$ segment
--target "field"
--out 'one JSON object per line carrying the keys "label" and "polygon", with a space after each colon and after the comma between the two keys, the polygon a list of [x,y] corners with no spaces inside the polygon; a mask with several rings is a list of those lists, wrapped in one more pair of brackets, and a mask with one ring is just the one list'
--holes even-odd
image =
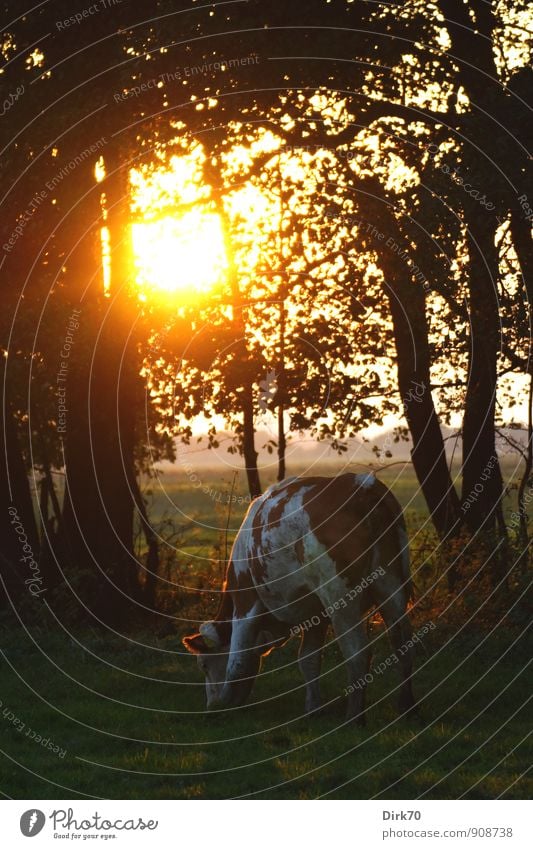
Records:
{"label": "field", "polygon": [[[165,473],[158,479],[147,482],[145,490],[150,503],[150,515],[164,527],[166,519],[171,520],[177,529],[176,537],[171,540],[179,550],[180,561],[189,561],[187,565],[194,574],[210,568],[215,546],[220,546],[222,556],[225,545],[225,530],[228,526],[228,547],[244,515],[249,504],[244,473],[239,473],[235,480],[231,472],[215,474],[212,469],[199,469],[192,480],[184,474]],[[410,465],[403,462],[379,473],[380,479],[392,488],[402,504],[412,533],[426,535],[431,530],[423,497],[418,488]],[[338,465],[324,463],[313,467],[311,472],[302,469],[301,473],[331,475],[338,473]],[[262,475],[263,487],[275,482],[274,473]],[[367,472],[367,467],[357,466],[356,471]],[[293,474],[299,474],[301,469],[290,469]],[[144,548],[140,539],[140,552]]]}
{"label": "field", "polygon": [[[168,558],[163,575],[187,588],[168,587],[162,598],[165,614],[156,630],[136,625],[123,636],[72,627],[45,610],[39,627],[23,628],[24,612],[5,614],[0,623],[2,652],[0,702],[0,790],[12,798],[317,798],[530,798],[533,784],[527,774],[532,761],[528,738],[531,726],[531,638],[521,619],[511,614],[487,629],[475,628],[466,621],[453,624],[430,604],[414,612],[415,630],[431,624],[418,647],[414,685],[420,707],[417,717],[399,721],[395,711],[396,669],[377,674],[369,688],[368,726],[363,730],[345,725],[342,692],[346,682],[340,653],[333,642],[325,651],[323,685],[327,704],[322,714],[311,719],[302,716],[304,693],[296,662],[297,645],[295,640],[266,659],[248,707],[218,716],[204,713],[203,681],[193,658],[181,647],[181,636],[195,628],[197,620],[213,613],[220,560],[223,555],[227,505],[233,482],[206,470],[200,483],[166,477],[161,490],[154,485],[152,511],[170,535],[167,517],[181,509],[173,539],[177,544],[177,559]],[[381,477],[394,476],[393,489],[405,506],[421,592],[431,584],[431,533],[427,528],[423,505],[408,467],[396,466]],[[380,622],[372,624],[373,670],[390,655],[390,648]],[[245,507],[241,481],[235,489],[229,528],[236,527]]]}

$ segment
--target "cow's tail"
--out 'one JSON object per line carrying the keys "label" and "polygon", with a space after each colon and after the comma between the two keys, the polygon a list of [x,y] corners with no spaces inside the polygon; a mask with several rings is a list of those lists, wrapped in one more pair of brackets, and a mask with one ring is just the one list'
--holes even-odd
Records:
{"label": "cow's tail", "polygon": [[400,551],[400,564],[402,584],[406,594],[406,601],[410,602],[414,601],[415,595],[415,585],[411,575],[410,562],[410,554],[409,543],[406,526],[403,514],[400,514],[396,524],[396,530],[398,542],[398,546]]}
{"label": "cow's tail", "polygon": [[410,562],[410,553],[409,542],[405,520],[402,508],[395,496],[389,489],[383,497],[383,503],[388,514],[388,520],[392,526],[397,540],[399,566],[399,576],[403,588],[405,592],[406,603],[414,600],[415,592],[415,586],[411,575]]}

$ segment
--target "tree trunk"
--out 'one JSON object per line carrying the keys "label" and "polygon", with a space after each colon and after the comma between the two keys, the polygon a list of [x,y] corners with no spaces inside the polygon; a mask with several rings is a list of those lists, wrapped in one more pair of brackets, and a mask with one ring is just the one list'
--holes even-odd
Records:
{"label": "tree trunk", "polygon": [[285,364],[285,301],[283,297],[280,303],[280,356],[278,373],[277,400],[278,436],[278,481],[284,480],[286,476],[286,441],[284,417],[284,409],[286,385]]}
{"label": "tree trunk", "polygon": [[[41,597],[48,588],[41,582],[34,585],[32,590],[27,582],[33,577],[42,578],[36,569],[39,559],[39,546],[38,533],[27,472],[17,432],[15,420],[5,393],[0,426],[0,573],[1,580],[0,591],[0,606],[16,603],[24,592],[31,592],[37,597]],[[0,371],[0,376],[4,377],[7,361],[2,357],[3,365]]]}
{"label": "tree trunk", "polygon": [[[389,302],[395,340],[398,387],[413,444],[411,455],[414,469],[434,526],[440,538],[445,539],[457,532],[461,523],[460,504],[449,471],[442,434],[431,391],[431,362],[424,288],[419,282],[413,281],[409,266],[399,260],[394,250],[388,256],[386,252],[387,243],[382,241],[376,228],[386,281],[384,295]],[[364,180],[365,190],[368,186],[367,200],[372,197],[379,200],[371,204],[369,212],[373,213],[381,233],[387,233],[394,244],[401,245],[405,240],[397,221],[384,196],[384,190],[377,178]]]}
{"label": "tree trunk", "polygon": [[519,557],[519,565],[521,570],[524,571],[528,560],[528,545],[529,541],[528,530],[528,522],[527,507],[525,499],[526,488],[529,484],[533,468],[533,375],[529,375],[528,412],[527,441],[524,470],[519,484],[518,493],[519,537],[520,552]]}
{"label": "tree trunk", "polygon": [[[434,526],[439,537],[444,540],[458,531],[462,520],[459,500],[453,484],[447,462],[442,434],[431,391],[431,355],[428,337],[428,323],[426,313],[425,292],[422,284],[413,280],[409,266],[397,257],[397,249],[406,241],[388,201],[385,191],[377,177],[363,180],[368,216],[375,220],[377,226],[366,230],[371,247],[378,251],[385,276],[384,297],[389,301],[395,344],[398,387],[413,444],[411,455],[414,469]],[[387,253],[389,239],[394,247]],[[383,233],[388,235],[387,241],[383,242]],[[448,578],[453,584],[453,574]]]}
{"label": "tree trunk", "polygon": [[[40,566],[47,585],[54,590],[62,581],[61,571],[59,567],[64,565],[65,561],[64,552],[62,548],[62,519],[61,510],[45,446],[41,448],[43,463],[42,470],[43,476],[40,482]],[[49,503],[52,509],[51,515],[49,509]]]}
{"label": "tree trunk", "polygon": [[[531,231],[531,226],[517,200],[516,205],[512,211],[511,220],[511,228],[513,243],[519,262],[523,283],[527,298],[530,326],[533,313],[533,261]],[[518,490],[519,542],[521,550],[519,557],[519,567],[523,572],[527,568],[528,560],[528,545],[529,541],[527,508],[525,501],[526,488],[529,484],[533,467],[533,374],[529,373],[527,444],[525,466]]]}
{"label": "tree trunk", "polygon": [[131,488],[131,459],[133,455],[132,432],[135,408],[131,402],[129,386],[124,387],[121,372],[122,346],[123,338],[118,332],[114,314],[117,304],[99,303],[91,316],[88,306],[83,315],[83,329],[75,356],[71,362],[68,379],[69,415],[66,427],[66,474],[63,522],[67,555],[73,573],[84,572],[79,595],[83,603],[99,620],[112,625],[119,623],[131,609],[130,599],[138,595],[137,566],[133,553],[133,517],[134,503]]}
{"label": "tree trunk", "polygon": [[511,219],[511,231],[513,243],[518,259],[522,276],[524,287],[527,294],[529,313],[531,317],[533,311],[533,253],[532,249],[533,245],[531,235],[531,223],[525,217],[524,213],[520,208],[519,204],[515,201],[516,205],[512,212]]}
{"label": "tree trunk", "polygon": [[107,225],[109,229],[111,254],[111,282],[107,308],[93,360],[94,381],[91,390],[91,419],[95,422],[98,439],[94,441],[94,460],[102,505],[106,518],[108,560],[117,588],[128,598],[139,599],[138,565],[134,556],[133,545],[136,477],[134,456],[135,448],[135,424],[140,394],[139,366],[134,333],[138,310],[135,299],[129,220],[129,191],[128,172],[116,150],[110,150],[106,155],[107,176],[103,185],[107,204]]}
{"label": "tree trunk", "polygon": [[463,479],[462,502],[468,527],[474,532],[494,530],[503,491],[503,483],[495,442],[495,413],[497,382],[497,362],[500,340],[497,284],[498,268],[498,258],[494,240],[494,222],[488,216],[478,212],[472,214],[468,232],[470,261],[469,278],[469,299],[471,338],[468,376],[463,423]]}
{"label": "tree trunk", "polygon": [[150,523],[145,504],[137,479],[135,477],[133,490],[136,506],[140,516],[143,531],[148,548],[145,578],[143,592],[143,600],[146,605],[152,608],[155,607],[157,582],[159,573],[159,549],[157,537]]}
{"label": "tree trunk", "polygon": [[286,440],[284,420],[284,409],[283,404],[280,404],[278,408],[278,470],[277,481],[283,481],[286,476]]}
{"label": "tree trunk", "polygon": [[460,505],[448,468],[443,439],[431,392],[430,361],[424,291],[420,285],[397,273],[393,281],[390,277],[391,289],[387,289],[390,305],[396,349],[396,359],[399,391],[413,443],[411,454],[414,469],[436,530],[442,540],[457,531],[461,521]]}
{"label": "tree trunk", "polygon": [[243,440],[242,445],[249,491],[251,498],[253,499],[259,496],[262,492],[257,460],[258,460],[258,453],[255,447],[255,427],[254,416],[253,387],[248,383],[244,388],[242,395],[243,427]]}
{"label": "tree trunk", "polygon": [[[109,153],[110,162],[106,160],[109,175],[104,185],[108,211],[107,222],[111,244],[111,288],[108,298],[104,297],[101,274],[83,305],[79,335],[69,366],[68,379],[69,415],[66,428],[66,483],[64,513],[65,536],[72,569],[83,568],[86,574],[83,601],[96,616],[108,624],[116,624],[131,613],[131,600],[139,599],[138,568],[133,551],[133,520],[135,505],[133,493],[136,395],[135,344],[131,334],[134,312],[128,293],[130,267],[129,242],[126,229],[128,220],[127,174],[119,170]],[[81,274],[88,248],[78,251],[73,260],[71,272]],[[96,226],[91,237],[99,243],[99,232]]]}
{"label": "tree trunk", "polygon": [[223,181],[218,167],[211,162],[206,164],[205,171],[212,188],[212,196],[221,223],[228,268],[228,276],[230,285],[234,324],[238,342],[238,350],[241,358],[242,376],[241,406],[242,414],[242,452],[244,459],[249,492],[252,499],[258,497],[262,493],[258,464],[258,453],[255,447],[255,410],[253,392],[253,380],[250,374],[248,350],[246,339],[246,322],[240,288],[238,271],[235,265],[229,218],[223,201]]}

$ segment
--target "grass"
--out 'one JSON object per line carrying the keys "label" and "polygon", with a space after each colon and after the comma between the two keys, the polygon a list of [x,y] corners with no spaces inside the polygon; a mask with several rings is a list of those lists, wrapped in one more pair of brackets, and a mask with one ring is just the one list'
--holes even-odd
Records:
{"label": "grass", "polygon": [[[531,638],[526,628],[508,619],[485,631],[440,620],[438,610],[417,613],[419,626],[431,616],[436,625],[418,650],[414,684],[420,707],[418,717],[400,721],[395,712],[396,669],[390,667],[369,686],[368,727],[363,730],[345,725],[342,692],[346,682],[340,653],[334,641],[326,647],[322,688],[328,704],[322,715],[309,719],[302,716],[304,693],[296,662],[297,642],[293,641],[266,659],[248,707],[218,716],[204,713],[203,679],[193,658],[182,649],[181,636],[191,629],[187,622],[211,612],[213,597],[207,592],[167,598],[167,607],[176,619],[165,620],[157,632],[139,626],[122,636],[59,625],[43,607],[39,626],[23,627],[14,612],[0,618],[1,655],[0,660],[0,791],[12,798],[278,798],[394,799],[435,798],[530,798],[533,788],[528,772],[533,757],[528,741],[531,725]],[[206,589],[213,586],[213,546],[221,539],[216,527],[225,524],[226,508],[218,510],[213,498],[176,480],[166,480],[166,493],[154,499],[161,519],[168,508],[160,499],[171,496],[187,513],[181,532],[180,576]],[[404,471],[393,487],[406,507],[412,540],[424,540],[424,514],[412,476]],[[381,625],[374,625],[374,666],[389,655],[390,649]],[[229,491],[230,482],[207,477],[216,491]],[[236,525],[245,505],[235,504],[232,523]]]}
{"label": "grass", "polygon": [[[223,542],[223,530],[226,526],[229,514],[230,537],[238,528],[249,504],[245,476],[241,471],[234,480],[232,472],[218,473],[210,469],[201,469],[193,482],[183,473],[164,473],[159,479],[148,482],[145,492],[148,496],[150,507],[149,511],[154,523],[164,523],[165,519],[171,518],[180,528],[180,552],[191,557],[191,565],[210,557],[214,546]],[[428,520],[425,503],[414,478],[411,467],[407,464],[398,464],[379,473],[380,479],[392,488],[401,502],[412,525],[421,526]],[[332,475],[338,473],[338,466],[325,463],[306,473]],[[273,471],[261,474],[264,488],[275,482],[275,475]],[[358,467],[356,471],[365,471],[365,467]],[[290,474],[298,474],[300,470],[295,469]],[[232,498],[231,509],[227,504]]]}
{"label": "grass", "polygon": [[[389,669],[371,684],[367,729],[344,726],[344,704],[337,698],[344,686],[344,672],[337,646],[329,645],[325,658],[324,693],[329,705],[322,716],[310,720],[302,716],[303,692],[296,666],[296,645],[292,643],[268,658],[254,690],[251,705],[222,716],[204,714],[203,684],[193,658],[183,653],[176,636],[156,639],[150,634],[137,634],[130,641],[89,633],[75,635],[83,648],[56,632],[38,630],[30,634],[14,628],[9,636],[3,633],[2,692],[0,789],[13,798],[164,798],[168,799],[245,797],[262,798],[389,798],[529,798],[533,782],[521,777],[532,762],[526,739],[530,729],[530,672],[526,669],[531,650],[526,634],[500,629],[487,639],[430,632],[419,655],[415,683],[420,705],[419,717],[399,721],[394,710],[395,669]],[[389,645],[377,629],[375,664],[389,655]],[[34,731],[66,753],[61,757],[31,739]],[[26,726],[17,731],[9,712]]]}

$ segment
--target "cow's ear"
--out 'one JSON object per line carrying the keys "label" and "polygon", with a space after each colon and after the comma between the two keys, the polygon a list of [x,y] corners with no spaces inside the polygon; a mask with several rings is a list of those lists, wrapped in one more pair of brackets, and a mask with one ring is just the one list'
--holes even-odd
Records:
{"label": "cow's ear", "polygon": [[209,652],[209,648],[202,635],[198,633],[196,634],[187,636],[183,638],[182,642],[189,652],[196,655],[208,653]]}

